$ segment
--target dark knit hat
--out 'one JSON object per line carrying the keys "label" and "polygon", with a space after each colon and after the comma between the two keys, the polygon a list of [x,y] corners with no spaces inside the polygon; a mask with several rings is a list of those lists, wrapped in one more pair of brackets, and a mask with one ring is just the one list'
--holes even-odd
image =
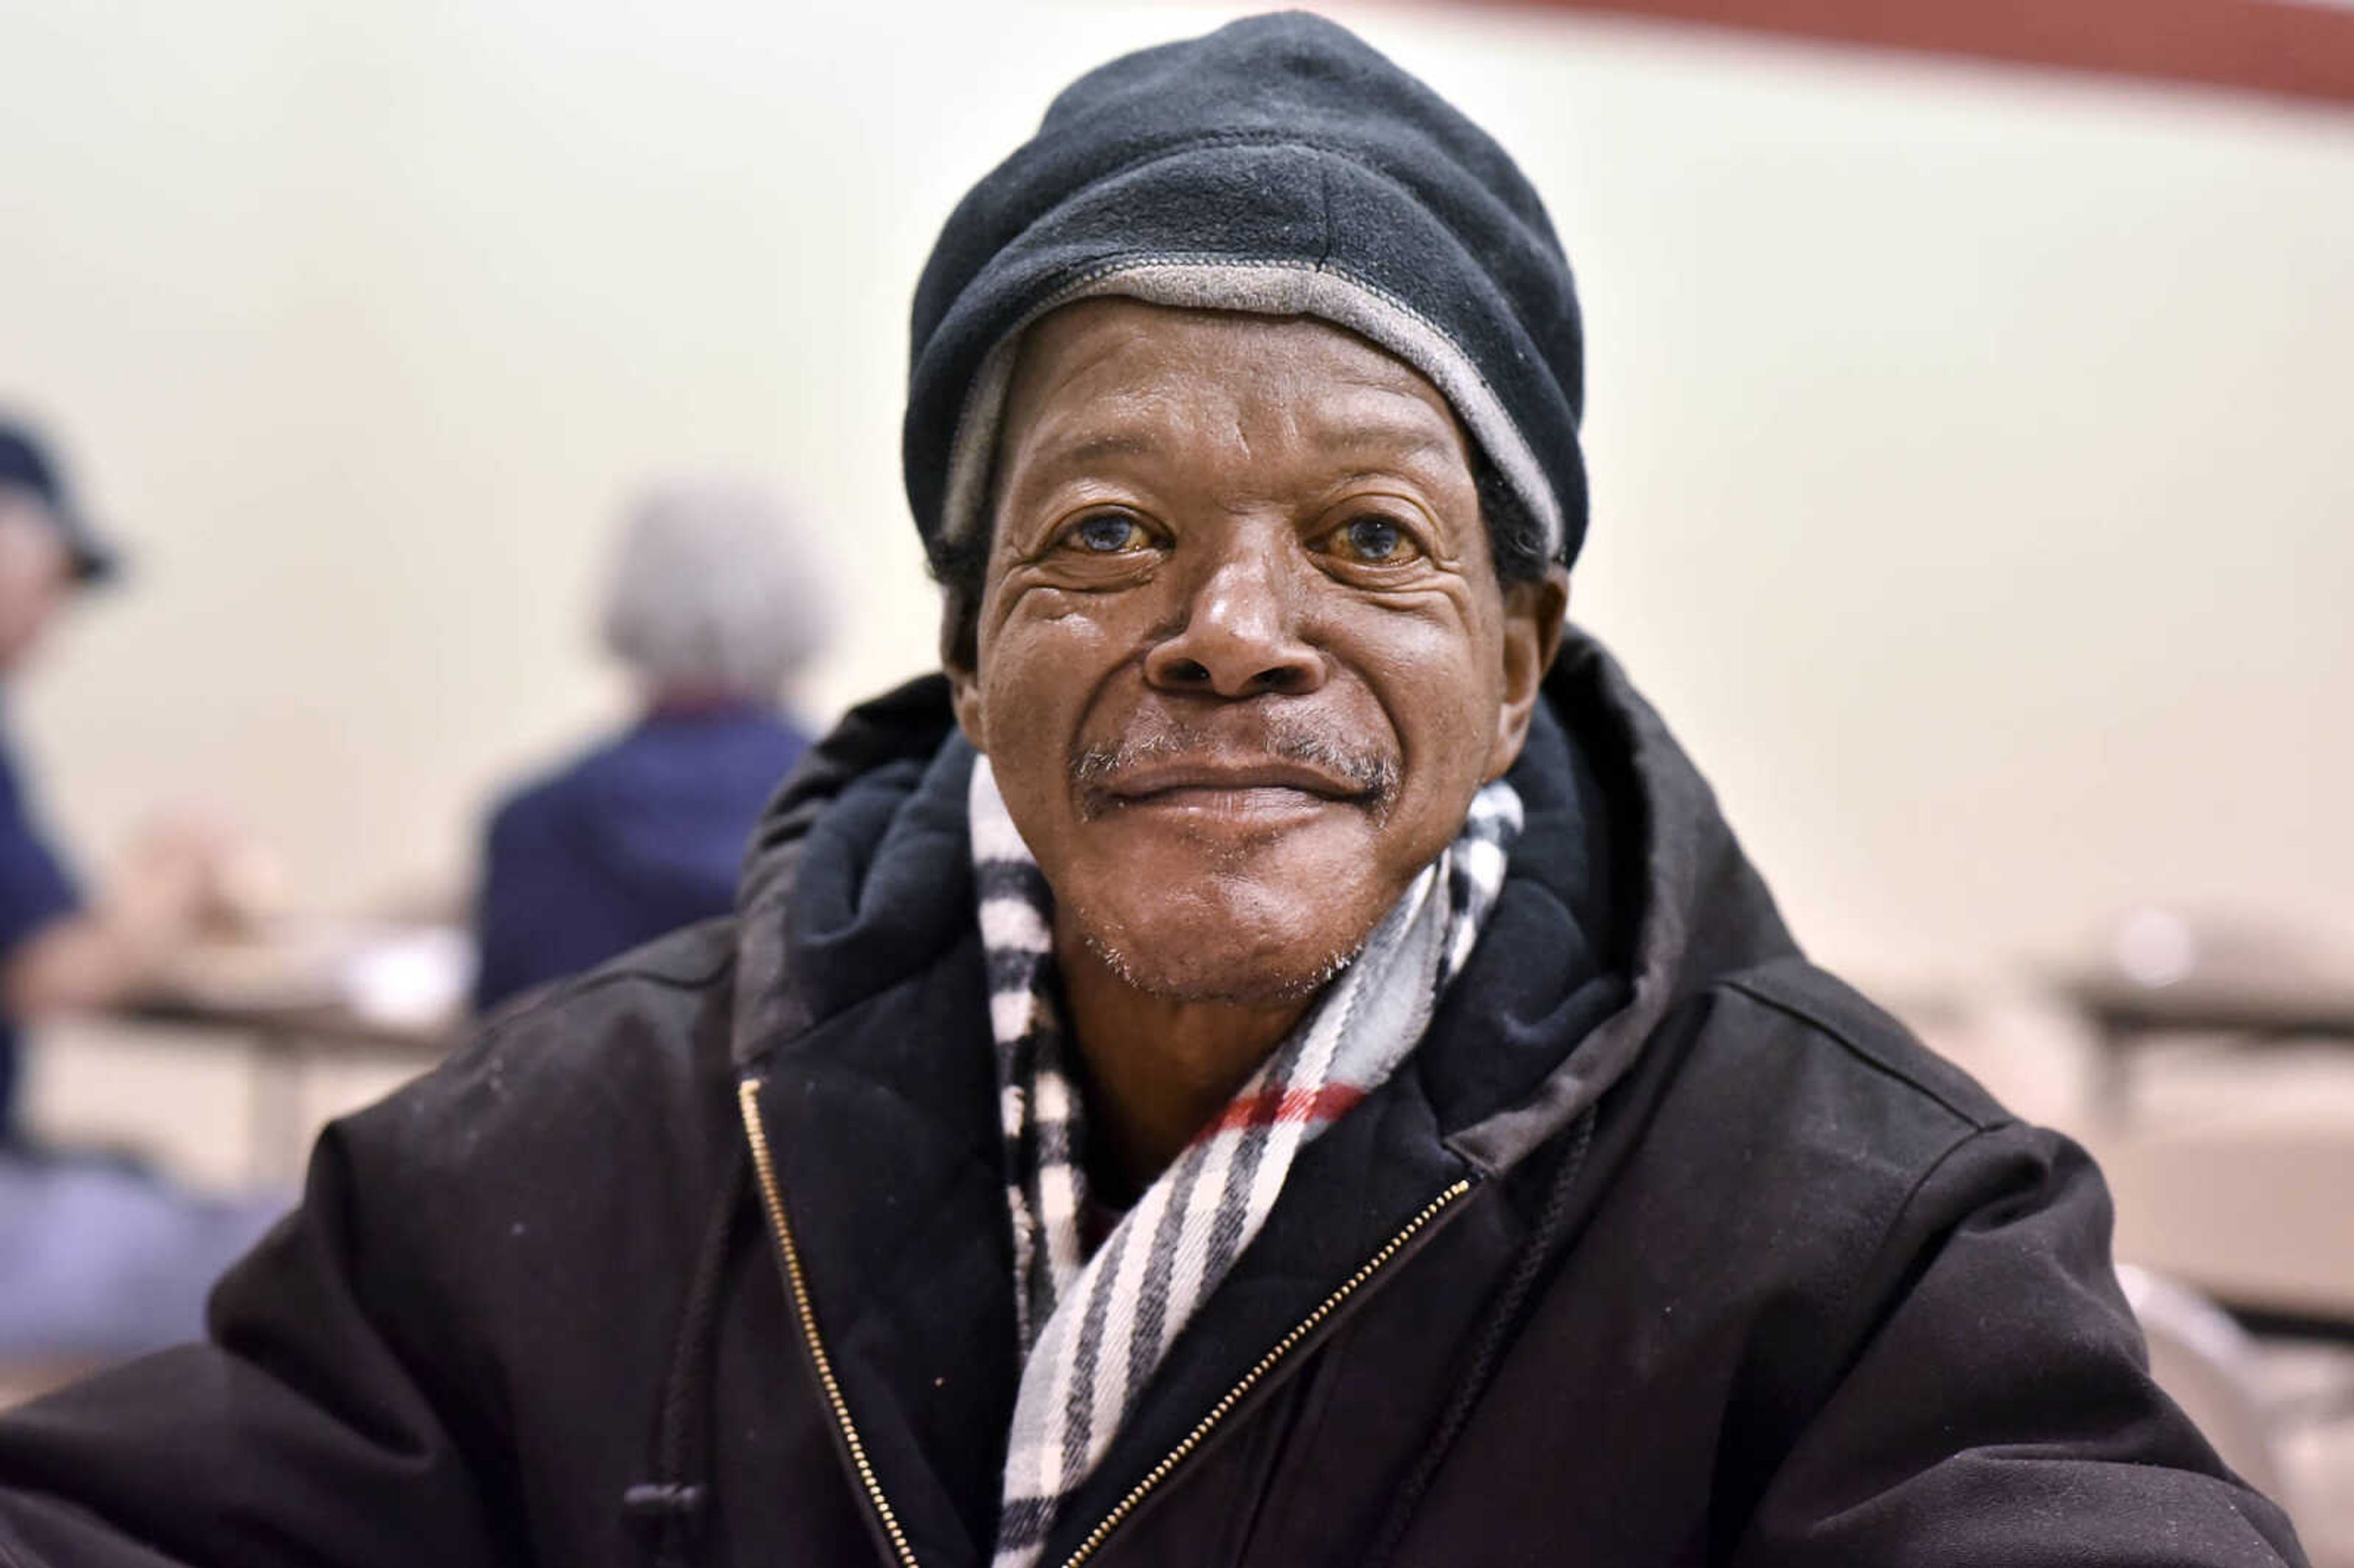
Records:
{"label": "dark knit hat", "polygon": [[1140,50],[1087,73],[1055,100],[1038,132],[967,195],[948,221],[917,289],[903,459],[913,514],[937,560],[978,523],[1015,344],[1029,323],[1075,299],[1110,294],[1170,305],[1319,317],[1352,330],[1414,366],[1446,395],[1470,435],[1543,533],[1544,554],[1565,564],[1576,556],[1586,524],[1586,481],[1577,432],[1582,407],[1582,332],[1570,268],[1538,196],[1505,152],[1462,114],[1345,29],[1310,15],[1291,13],[1243,19],[1198,39]]}

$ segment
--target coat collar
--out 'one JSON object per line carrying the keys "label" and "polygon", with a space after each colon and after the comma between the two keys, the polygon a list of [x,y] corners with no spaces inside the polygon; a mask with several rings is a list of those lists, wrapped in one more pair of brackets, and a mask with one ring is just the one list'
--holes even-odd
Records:
{"label": "coat collar", "polygon": [[[1514,853],[1505,898],[1516,906],[1551,902],[1555,930],[1585,934],[1604,965],[1633,980],[1624,1009],[1570,1058],[1556,1042],[1543,1076],[1521,1098],[1493,1097],[1479,1118],[1455,1124],[1457,1147],[1485,1170],[1506,1166],[1624,1075],[1667,1007],[1722,972],[1796,950],[1763,884],[1740,851],[1702,777],[1603,645],[1573,627],[1546,682],[1529,743],[1511,777],[1530,811],[1530,829]],[[970,887],[961,815],[971,752],[956,736],[947,678],[932,673],[854,708],[799,765],[771,802],[754,838],[737,898],[739,976],[732,1049],[743,1067],[928,965],[971,926]],[[1490,938],[1466,978],[1513,980],[1512,1020],[1535,1027],[1566,1000],[1544,990],[1560,959],[1508,968]]]}

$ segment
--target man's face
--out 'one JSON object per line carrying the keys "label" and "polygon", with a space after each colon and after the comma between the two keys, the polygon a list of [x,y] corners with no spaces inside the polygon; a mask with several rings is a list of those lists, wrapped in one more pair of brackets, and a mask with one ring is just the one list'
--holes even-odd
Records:
{"label": "man's face", "polygon": [[31,496],[0,492],[0,674],[14,673],[29,662],[72,588],[72,563],[69,550],[40,511],[41,502]]}
{"label": "man's face", "polygon": [[1443,397],[1411,368],[1348,333],[1310,319],[1235,316],[1105,299],[1064,308],[1030,330],[1021,349],[1001,437],[993,541],[979,616],[976,668],[954,671],[960,723],[991,760],[1007,806],[1056,895],[1058,941],[1081,940],[1134,987],[1170,1000],[1271,1005],[1311,995],[1359,948],[1380,917],[1458,830],[1475,791],[1512,762],[1559,631],[1565,579],[1499,588],[1462,432]]}

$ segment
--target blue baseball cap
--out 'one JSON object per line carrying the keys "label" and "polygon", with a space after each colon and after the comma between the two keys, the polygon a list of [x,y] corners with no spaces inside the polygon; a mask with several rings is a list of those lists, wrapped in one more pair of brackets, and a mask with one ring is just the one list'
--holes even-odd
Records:
{"label": "blue baseball cap", "polygon": [[75,504],[60,466],[32,429],[23,425],[0,418],[0,490],[17,490],[33,495],[41,503],[44,515],[67,547],[77,581],[87,585],[114,577],[119,568],[119,556],[95,532]]}

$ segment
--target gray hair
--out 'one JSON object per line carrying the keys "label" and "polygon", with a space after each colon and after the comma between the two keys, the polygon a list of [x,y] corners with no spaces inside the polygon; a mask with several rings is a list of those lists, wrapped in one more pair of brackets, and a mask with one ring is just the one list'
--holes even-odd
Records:
{"label": "gray hair", "polygon": [[803,535],[779,500],[759,484],[732,477],[666,480],[645,488],[629,506],[609,579],[602,626],[605,645],[657,688],[703,688],[757,702],[775,701],[784,682],[826,646],[833,635],[833,611]]}

